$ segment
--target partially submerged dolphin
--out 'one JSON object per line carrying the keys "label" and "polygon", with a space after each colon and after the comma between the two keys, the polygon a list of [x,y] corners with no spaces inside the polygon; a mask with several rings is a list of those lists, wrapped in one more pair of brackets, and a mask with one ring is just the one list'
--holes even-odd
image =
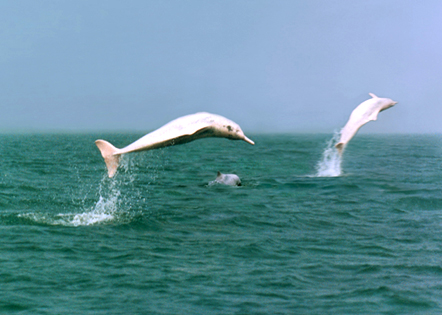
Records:
{"label": "partially submerged dolphin", "polygon": [[214,182],[221,184],[232,186],[241,186],[241,181],[239,177],[235,174],[224,174],[218,171],[217,176]]}
{"label": "partially submerged dolphin", "polygon": [[393,106],[398,103],[388,98],[380,98],[372,93],[368,93],[372,98],[363,102],[355,108],[351,114],[349,119],[346,125],[341,129],[339,142],[335,146],[341,155],[347,144],[357,132],[361,127],[370,121],[376,121],[379,113],[380,112]]}
{"label": "partially submerged dolphin", "polygon": [[121,149],[115,147],[105,140],[96,140],[95,142],[101,153],[105,161],[108,171],[109,178],[114,176],[118,167],[121,154],[139,151],[156,149],[169,146],[190,142],[197,139],[209,137],[222,137],[234,140],[243,140],[253,145],[253,141],[246,137],[238,124],[222,116],[203,112],[194,114],[185,116],[176,119],[170,122],[158,129],[146,135],[129,145]]}

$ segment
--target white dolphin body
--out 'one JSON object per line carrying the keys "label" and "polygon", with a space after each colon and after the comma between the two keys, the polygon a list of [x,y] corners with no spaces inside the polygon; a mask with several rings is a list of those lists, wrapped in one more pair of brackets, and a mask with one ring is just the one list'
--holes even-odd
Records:
{"label": "white dolphin body", "polygon": [[241,186],[241,181],[239,177],[235,174],[224,174],[218,171],[217,176],[217,177],[214,182],[221,184],[232,186]]}
{"label": "white dolphin body", "polygon": [[222,137],[234,140],[243,140],[253,145],[253,141],[246,137],[238,124],[222,116],[217,115],[204,112],[183,116],[170,122],[158,129],[146,135],[129,145],[121,149],[115,147],[105,140],[96,140],[95,142],[105,161],[108,171],[109,177],[113,177],[116,173],[121,155],[126,153],[156,149],[169,146],[186,143],[197,139],[209,137]]}
{"label": "white dolphin body", "polygon": [[341,155],[347,144],[357,132],[361,127],[370,121],[376,121],[379,113],[380,112],[393,106],[398,103],[388,98],[380,98],[372,93],[368,93],[372,98],[363,102],[355,108],[351,114],[349,119],[345,126],[341,129],[339,142],[335,146]]}

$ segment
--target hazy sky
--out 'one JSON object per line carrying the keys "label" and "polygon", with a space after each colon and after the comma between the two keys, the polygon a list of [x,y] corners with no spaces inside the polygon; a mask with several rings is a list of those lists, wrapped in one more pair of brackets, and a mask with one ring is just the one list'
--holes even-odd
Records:
{"label": "hazy sky", "polygon": [[2,0],[0,7],[0,131],[47,130],[126,130],[151,131],[180,116],[200,111],[206,111],[223,115],[240,124],[245,132],[332,132],[343,126],[354,108],[369,97],[369,92],[398,101],[396,106],[380,114],[378,121],[367,124],[361,131],[370,132],[442,132],[442,0],[198,0],[52,0]]}

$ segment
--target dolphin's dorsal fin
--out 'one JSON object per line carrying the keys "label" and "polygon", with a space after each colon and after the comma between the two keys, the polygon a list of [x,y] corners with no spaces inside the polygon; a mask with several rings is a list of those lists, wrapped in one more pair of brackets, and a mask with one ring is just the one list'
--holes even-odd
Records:
{"label": "dolphin's dorsal fin", "polygon": [[373,98],[378,98],[375,94],[371,93],[368,94]]}
{"label": "dolphin's dorsal fin", "polygon": [[217,177],[221,176],[222,174],[219,170],[217,173]]}

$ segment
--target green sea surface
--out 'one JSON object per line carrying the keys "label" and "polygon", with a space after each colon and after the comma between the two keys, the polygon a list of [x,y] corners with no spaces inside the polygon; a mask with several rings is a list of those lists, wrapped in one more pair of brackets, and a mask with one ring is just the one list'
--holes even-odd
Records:
{"label": "green sea surface", "polygon": [[[108,179],[104,162],[93,142],[99,138],[108,140],[120,148],[138,139],[143,134],[1,134],[0,139],[0,314],[442,314],[442,135],[357,135],[349,144],[339,162],[339,176],[319,176],[319,169],[327,168],[324,156],[333,134],[250,135],[257,145],[223,139],[202,139],[183,145],[125,155],[116,177]],[[237,187],[208,184],[215,179],[217,172],[238,174],[243,186]]]}

